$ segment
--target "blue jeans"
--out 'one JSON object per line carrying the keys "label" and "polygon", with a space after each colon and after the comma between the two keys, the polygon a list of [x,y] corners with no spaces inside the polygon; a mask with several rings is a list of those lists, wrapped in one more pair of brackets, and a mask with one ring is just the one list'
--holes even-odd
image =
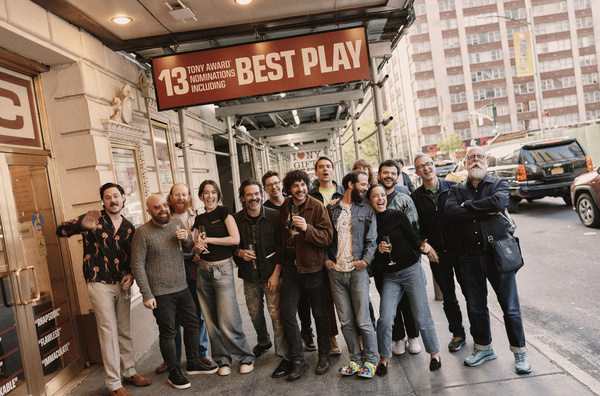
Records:
{"label": "blue jeans", "polygon": [[439,345],[432,316],[430,311],[426,289],[426,279],[420,261],[407,268],[393,273],[384,274],[380,308],[380,317],[378,321],[377,341],[380,356],[387,358],[392,357],[392,327],[396,313],[397,306],[405,292],[409,295],[411,308],[420,329],[426,351],[431,354],[439,353]]}
{"label": "blue jeans", "polygon": [[276,355],[280,358],[287,357],[289,350],[289,345],[285,339],[280,314],[280,291],[271,294],[268,288],[268,284],[260,284],[252,282],[244,281],[244,293],[249,314],[252,322],[257,334],[257,344],[263,346],[270,344],[270,339],[264,314],[264,300],[266,300],[267,308],[272,321],[274,336]]}
{"label": "blue jeans", "polygon": [[443,296],[443,308],[449,324],[449,330],[454,337],[466,338],[465,331],[462,321],[462,315],[456,294],[456,287],[454,279],[455,273],[459,284],[462,284],[462,277],[460,273],[460,263],[458,255],[439,253],[439,262],[430,262],[431,269],[435,280],[439,286]]}
{"label": "blue jeans", "polygon": [[165,295],[155,296],[156,302],[156,308],[152,311],[157,323],[159,330],[159,347],[165,363],[170,372],[178,366],[175,342],[175,320],[176,318],[184,329],[184,341],[186,352],[186,357],[188,362],[194,362],[198,360],[198,320],[195,306],[190,292],[187,288],[182,291]]}
{"label": "blue jeans", "polygon": [[245,335],[236,296],[235,283],[233,267],[233,260],[229,259],[225,262],[218,264],[212,264],[202,261],[198,262],[197,294],[203,312],[210,341],[212,357],[219,366],[232,364],[232,356],[241,363],[251,363],[255,357],[248,346]]}
{"label": "blue jeans", "polygon": [[[333,269],[328,272],[331,289],[341,326],[342,332],[348,348],[351,360],[356,362],[360,365],[365,361],[377,365],[377,352],[375,331],[371,320],[369,308],[370,301],[369,296],[369,276],[366,270],[354,270],[350,272],[339,272]],[[360,333],[363,340],[363,350],[361,350],[358,339]]]}
{"label": "blue jeans", "polygon": [[504,313],[504,322],[512,353],[522,353],[526,351],[526,346],[521,314],[518,294],[515,276],[515,272],[505,272],[501,273],[497,271],[491,253],[486,254],[461,256],[460,261],[463,286],[463,292],[467,301],[467,305],[471,334],[474,340],[476,349],[485,350],[491,348],[492,341],[489,312],[487,304],[488,291],[486,282],[489,281],[496,294],[499,303]]}

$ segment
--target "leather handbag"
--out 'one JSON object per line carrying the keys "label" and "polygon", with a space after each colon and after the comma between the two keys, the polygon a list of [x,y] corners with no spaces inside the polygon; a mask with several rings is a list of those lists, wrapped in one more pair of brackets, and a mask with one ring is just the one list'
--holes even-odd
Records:
{"label": "leather handbag", "polygon": [[494,261],[498,272],[505,272],[518,271],[524,264],[521,253],[519,241],[518,237],[510,236],[509,238],[498,240],[494,240],[492,235],[488,235],[488,241],[492,249]]}

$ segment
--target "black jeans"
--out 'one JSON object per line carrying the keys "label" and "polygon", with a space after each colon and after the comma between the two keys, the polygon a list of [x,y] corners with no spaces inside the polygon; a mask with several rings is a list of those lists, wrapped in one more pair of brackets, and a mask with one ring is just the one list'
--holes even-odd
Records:
{"label": "black jeans", "polygon": [[431,269],[435,280],[438,284],[443,295],[443,308],[447,319],[449,323],[449,330],[454,337],[460,337],[465,339],[465,330],[462,323],[462,316],[456,293],[456,286],[454,280],[455,275],[458,282],[462,287],[462,279],[460,271],[460,261],[457,254],[439,253],[439,262],[430,262]]}
{"label": "black jeans", "polygon": [[175,319],[177,319],[184,330],[184,341],[187,360],[189,362],[198,360],[199,322],[194,301],[188,288],[178,292],[159,296],[155,296],[157,306],[153,311],[159,330],[159,342],[160,350],[169,372],[176,368],[178,364],[175,341],[176,330],[175,327]]}
{"label": "black jeans", "polygon": [[318,353],[319,357],[329,357],[330,353],[330,326],[325,301],[325,280],[323,271],[319,271],[315,273],[303,274],[298,273],[294,264],[290,263],[284,265],[282,273],[281,293],[280,308],[285,337],[287,337],[290,347],[290,357],[294,360],[303,359],[303,348],[297,318],[296,319],[301,292],[305,292],[310,304],[315,322],[317,337]]}

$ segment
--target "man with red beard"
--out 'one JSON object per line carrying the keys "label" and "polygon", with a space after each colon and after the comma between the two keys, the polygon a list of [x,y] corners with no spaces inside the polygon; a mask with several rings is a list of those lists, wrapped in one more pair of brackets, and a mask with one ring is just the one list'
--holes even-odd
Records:
{"label": "man with red beard", "polygon": [[169,372],[168,383],[176,389],[185,389],[190,387],[190,383],[182,374],[177,361],[175,342],[175,317],[184,329],[184,342],[186,351],[187,375],[216,373],[217,369],[216,365],[211,367],[202,363],[198,356],[199,323],[195,305],[186,281],[184,261],[184,252],[191,252],[194,246],[193,238],[180,219],[172,219],[168,204],[162,195],[153,195],[147,199],[146,204],[151,220],[139,227],[134,237],[131,249],[132,270],[142,294],[144,307],[152,309],[159,329],[159,344],[162,356]]}
{"label": "man with red beard", "polygon": [[515,358],[515,373],[520,374],[530,373],[532,369],[528,359],[516,281],[516,271],[499,272],[495,265],[493,254],[488,239],[501,240],[509,237],[509,222],[501,215],[509,203],[509,186],[507,180],[493,177],[486,173],[489,162],[483,149],[479,147],[470,147],[465,156],[465,167],[468,171],[468,179],[451,189],[445,207],[446,216],[454,222],[461,238],[461,249],[460,264],[463,292],[467,301],[467,308],[474,345],[474,352],[463,361],[465,365],[473,367],[497,358],[493,349],[489,313],[487,305],[488,292],[487,281],[491,284],[496,294],[499,304],[503,310],[505,326],[511,349]]}
{"label": "man with red beard", "polygon": [[82,235],[84,242],[83,272],[87,285],[88,292],[95,314],[106,378],[105,382],[109,396],[132,396],[129,392],[122,387],[123,383],[139,386],[147,386],[151,384],[150,380],[140,377],[134,369],[135,360],[133,343],[130,334],[130,301],[124,293],[133,285],[130,263],[130,247],[135,230],[133,225],[120,214],[125,201],[123,188],[119,184],[107,183],[100,188],[100,196],[104,207],[103,211],[93,210],[72,220],[59,225],[55,233],[60,237],[68,237],[78,234]]}

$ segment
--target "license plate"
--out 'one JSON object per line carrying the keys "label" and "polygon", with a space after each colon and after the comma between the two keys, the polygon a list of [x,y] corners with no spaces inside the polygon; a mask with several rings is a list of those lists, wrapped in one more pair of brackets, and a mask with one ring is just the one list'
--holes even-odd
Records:
{"label": "license plate", "polygon": [[555,167],[557,168],[552,168],[551,170],[551,174],[555,175],[556,174],[560,174],[564,173],[564,171],[562,167]]}

